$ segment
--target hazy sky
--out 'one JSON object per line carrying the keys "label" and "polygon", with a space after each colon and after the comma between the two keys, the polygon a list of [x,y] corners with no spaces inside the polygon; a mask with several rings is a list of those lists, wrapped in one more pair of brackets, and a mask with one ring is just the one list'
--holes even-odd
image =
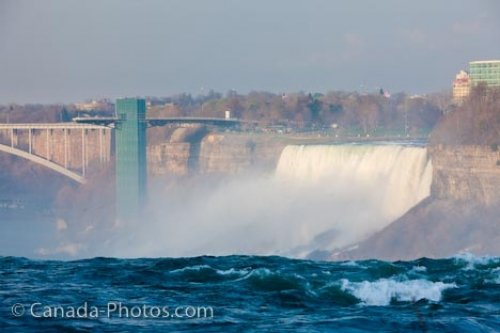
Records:
{"label": "hazy sky", "polygon": [[242,92],[253,90],[267,90],[276,92],[297,91],[361,90],[372,91],[380,87],[395,91],[419,93],[448,89],[455,74],[473,59],[500,59],[500,2],[495,0],[412,1],[394,0],[169,0],[0,0],[0,103],[19,102],[59,102],[78,101],[94,97],[145,96],[165,96],[182,92],[205,93],[210,89],[223,92],[232,89]]}

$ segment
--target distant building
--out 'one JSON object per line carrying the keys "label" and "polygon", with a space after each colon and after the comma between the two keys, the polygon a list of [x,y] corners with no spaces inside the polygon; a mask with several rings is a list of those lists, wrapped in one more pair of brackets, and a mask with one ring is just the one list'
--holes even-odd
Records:
{"label": "distant building", "polygon": [[380,95],[386,97],[384,98],[389,98],[391,97],[390,93],[386,90],[385,90],[382,88],[380,88],[379,93]]}
{"label": "distant building", "polygon": [[469,95],[470,91],[470,78],[467,72],[461,70],[456,76],[455,80],[453,82],[453,99],[456,103],[460,103]]}
{"label": "distant building", "polygon": [[500,60],[489,60],[487,61],[473,61],[469,63],[469,73],[472,87],[473,86],[481,82],[485,82],[489,87],[500,87]]}
{"label": "distant building", "polygon": [[453,98],[455,102],[460,104],[469,94],[472,87],[480,83],[486,83],[487,86],[492,87],[500,87],[500,60],[487,60],[485,61],[473,61],[469,62],[469,72],[461,71],[457,74],[455,79],[453,82]]}
{"label": "distant building", "polygon": [[101,99],[103,100],[93,100],[82,103],[76,103],[75,105],[76,109],[82,111],[86,111],[103,110],[107,108],[111,105],[110,101],[106,99]]}

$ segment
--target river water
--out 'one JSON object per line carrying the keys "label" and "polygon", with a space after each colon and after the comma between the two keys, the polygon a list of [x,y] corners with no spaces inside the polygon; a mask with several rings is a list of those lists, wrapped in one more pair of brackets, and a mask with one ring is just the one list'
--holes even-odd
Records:
{"label": "river water", "polygon": [[35,261],[17,257],[0,257],[0,331],[5,332],[442,332],[498,332],[500,328],[500,258],[463,255],[451,258],[436,260],[426,259],[404,262],[363,261],[327,262],[289,259],[281,257],[242,256],[146,259],[124,259],[102,258],[74,261]]}

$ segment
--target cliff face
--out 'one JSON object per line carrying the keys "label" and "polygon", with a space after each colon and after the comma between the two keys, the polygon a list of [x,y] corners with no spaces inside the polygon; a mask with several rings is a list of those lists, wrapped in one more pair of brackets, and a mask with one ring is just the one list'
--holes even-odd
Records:
{"label": "cliff face", "polygon": [[159,176],[169,174],[177,176],[183,176],[188,174],[188,164],[190,149],[190,143],[162,143],[160,144],[148,146],[147,150],[148,168],[149,175]]}
{"label": "cliff face", "polygon": [[430,197],[425,200],[387,227],[363,242],[354,250],[333,255],[332,259],[354,259],[375,258],[389,260],[407,260],[422,257],[443,258],[465,251],[481,255],[500,255],[500,168],[500,153],[487,146],[431,146],[429,150],[433,165],[433,180]]}
{"label": "cliff face", "polygon": [[430,146],[429,151],[431,156],[433,165],[433,172],[432,195],[434,198],[455,200],[458,201],[468,201],[489,206],[491,205],[500,204],[500,151],[495,151],[491,147],[485,146],[441,146]]}
{"label": "cliff face", "polygon": [[[430,196],[387,227],[363,242],[355,250],[332,255],[332,259],[354,259],[375,258],[389,260],[414,259],[420,257],[448,257],[464,251],[480,254],[500,255],[500,153],[489,146],[475,146],[471,145],[453,146],[434,145],[428,148],[433,167],[433,179]],[[204,174],[235,174],[256,169],[267,171],[274,170],[282,149],[291,142],[264,135],[250,135],[231,133],[210,133],[197,142],[172,142],[151,146],[148,150],[151,175],[187,175],[193,172]]]}
{"label": "cliff face", "polygon": [[273,171],[279,159],[281,152],[287,144],[271,139],[273,137],[232,134],[210,134],[203,140],[200,148],[199,161],[199,169],[201,173],[226,173],[235,174],[247,170]]}
{"label": "cliff face", "polygon": [[163,143],[148,147],[149,172],[153,176],[169,174],[179,176],[187,175],[194,172],[204,174],[235,174],[251,170],[268,171],[274,170],[282,150],[286,143],[264,135],[249,135],[234,133],[210,133],[199,142],[175,142]]}

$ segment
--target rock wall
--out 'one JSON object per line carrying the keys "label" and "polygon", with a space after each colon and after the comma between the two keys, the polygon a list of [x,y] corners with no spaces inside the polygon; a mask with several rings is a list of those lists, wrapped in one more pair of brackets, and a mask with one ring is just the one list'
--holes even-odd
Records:
{"label": "rock wall", "polygon": [[148,146],[147,150],[148,168],[148,173],[155,176],[159,176],[169,174],[177,176],[183,176],[188,174],[188,162],[190,151],[190,143],[162,143],[160,144]]}
{"label": "rock wall", "polygon": [[490,205],[500,204],[500,151],[488,146],[430,146],[429,151],[433,165],[433,173],[432,196],[440,199],[448,199],[460,201],[471,201],[479,204]]}
{"label": "rock wall", "polygon": [[226,134],[211,134],[205,137],[201,144],[199,159],[199,169],[201,173],[227,173],[234,174],[251,169],[267,171],[274,171],[282,151],[286,145],[286,143],[276,140],[269,136],[239,134],[230,133]]}
{"label": "rock wall", "polygon": [[[148,146],[149,172],[153,175],[162,175],[169,174],[178,176],[186,175],[192,172],[204,174],[234,174],[251,169],[273,171],[284,147],[292,142],[282,139],[275,135],[248,134],[242,133],[210,133],[202,138],[201,142],[171,142]],[[500,152],[489,146],[446,146],[439,145],[428,147],[433,166],[433,177],[431,193],[431,198],[456,201],[465,201],[487,206],[500,205]]]}
{"label": "rock wall", "polygon": [[354,250],[340,251],[332,255],[330,259],[360,259],[375,258],[387,260],[408,260],[423,257],[439,258],[448,257],[464,251],[480,255],[500,255],[500,153],[492,147],[486,146],[430,146],[429,151],[433,165],[433,179],[430,197],[423,201],[390,225],[361,243]]}
{"label": "rock wall", "polygon": [[179,176],[187,175],[193,172],[204,174],[235,174],[251,170],[273,171],[276,165],[281,153],[287,142],[278,139],[274,136],[239,133],[209,133],[199,142],[171,142],[148,146],[149,171],[152,176],[165,175],[169,174]]}

